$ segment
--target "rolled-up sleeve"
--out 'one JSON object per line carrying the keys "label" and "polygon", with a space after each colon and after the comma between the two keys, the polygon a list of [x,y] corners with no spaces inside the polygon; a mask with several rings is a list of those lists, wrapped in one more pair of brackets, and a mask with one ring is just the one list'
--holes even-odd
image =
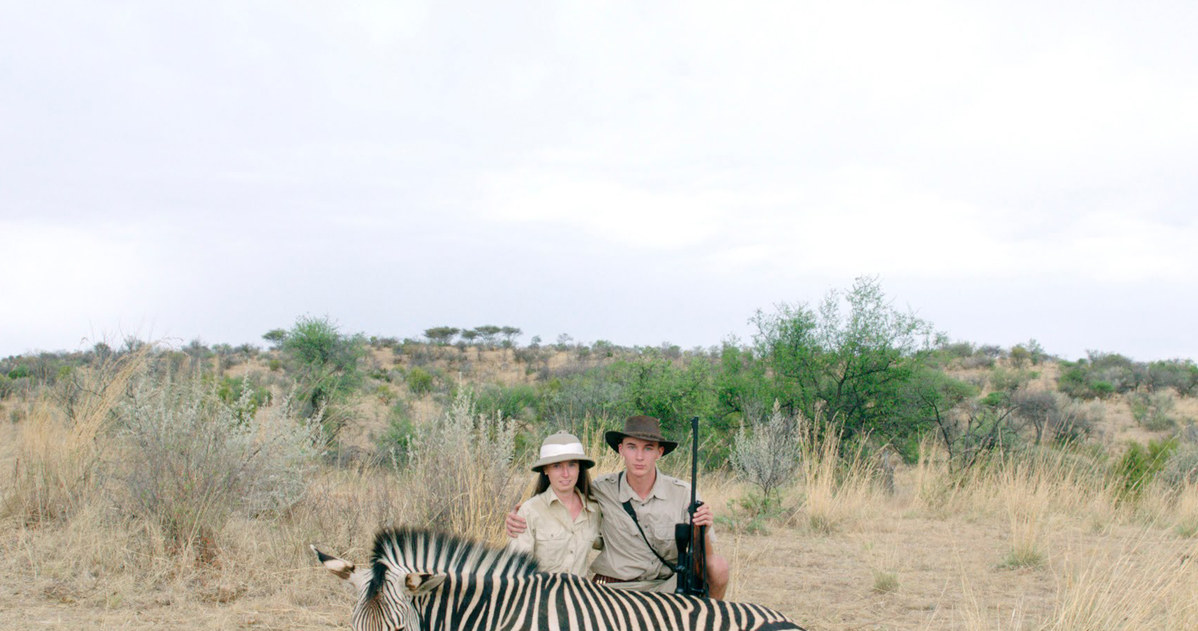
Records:
{"label": "rolled-up sleeve", "polygon": [[526,520],[527,528],[508,544],[508,548],[514,551],[528,553],[533,553],[535,540],[533,520],[530,517],[529,502],[525,501],[517,511],[517,515]]}

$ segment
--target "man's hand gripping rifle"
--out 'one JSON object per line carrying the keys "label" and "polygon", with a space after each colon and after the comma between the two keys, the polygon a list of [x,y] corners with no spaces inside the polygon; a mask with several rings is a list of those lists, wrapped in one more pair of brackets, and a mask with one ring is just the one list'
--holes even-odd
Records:
{"label": "man's hand gripping rifle", "polygon": [[702,502],[697,501],[696,491],[697,487],[698,451],[698,416],[691,419],[692,437],[691,501],[688,511],[690,522],[675,525],[675,537],[678,553],[678,564],[674,569],[678,578],[675,593],[706,597],[710,594],[706,578],[706,526],[693,526],[695,512]]}

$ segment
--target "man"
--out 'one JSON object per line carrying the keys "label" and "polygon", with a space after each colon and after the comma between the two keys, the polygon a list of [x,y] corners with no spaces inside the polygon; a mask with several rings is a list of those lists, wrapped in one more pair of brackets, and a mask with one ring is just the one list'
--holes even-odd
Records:
{"label": "man", "polygon": [[[601,508],[603,520],[600,529],[604,547],[592,564],[593,580],[618,588],[665,592],[674,592],[676,581],[672,568],[678,558],[674,535],[674,524],[685,522],[689,515],[690,484],[662,473],[657,468],[658,459],[674,450],[678,444],[661,436],[659,419],[647,416],[633,416],[625,420],[623,431],[607,431],[604,440],[624,461],[624,471],[599,477],[592,483],[592,491]],[[729,569],[726,559],[714,553],[713,514],[710,507],[705,504],[697,508],[692,524],[706,527],[706,556],[707,580],[711,598],[723,599],[728,583]],[[526,529],[525,521],[513,511],[506,518],[508,536],[515,537]],[[625,511],[624,502],[629,502],[636,516],[636,521]]]}

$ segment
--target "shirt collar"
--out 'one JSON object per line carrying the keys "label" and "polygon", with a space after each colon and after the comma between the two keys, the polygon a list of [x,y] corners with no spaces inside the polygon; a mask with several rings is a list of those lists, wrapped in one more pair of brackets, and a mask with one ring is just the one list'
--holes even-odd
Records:
{"label": "shirt collar", "polygon": [[[552,488],[548,488],[540,494],[546,504],[551,506],[555,503],[562,504],[561,500],[557,496]],[[583,496],[576,487],[573,492],[579,496],[582,500],[584,510],[591,512],[597,511],[597,504]]]}
{"label": "shirt collar", "polygon": [[653,486],[650,490],[649,495],[643,499],[634,491],[628,483],[625,472],[621,472],[618,477],[619,500],[622,502],[629,500],[634,500],[640,502],[646,502],[652,498],[667,499],[665,492],[665,480],[659,469],[655,469],[655,481]]}

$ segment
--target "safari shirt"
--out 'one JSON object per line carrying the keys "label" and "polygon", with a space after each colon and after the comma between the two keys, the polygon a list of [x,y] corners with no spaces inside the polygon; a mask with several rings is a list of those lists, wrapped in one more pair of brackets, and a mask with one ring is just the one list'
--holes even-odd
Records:
{"label": "safari shirt", "polygon": [[556,495],[551,487],[522,504],[517,514],[527,521],[527,529],[508,544],[511,549],[533,554],[543,572],[565,572],[585,575],[587,571],[588,555],[599,536],[601,517],[598,504],[593,500],[583,498],[583,509],[576,518],[572,519],[567,508]]}
{"label": "safari shirt", "polygon": [[675,524],[689,523],[690,486],[687,482],[662,474],[658,469],[655,482],[648,496],[644,500],[630,487],[622,473],[607,474],[596,479],[592,484],[592,491],[598,501],[604,516],[601,532],[603,541],[603,548],[592,564],[591,569],[594,573],[626,581],[638,581],[634,584],[613,583],[609,585],[636,589],[650,589],[672,576],[672,568],[666,567],[647,546],[636,525],[621,505],[625,501],[630,501],[645,536],[661,556],[672,564],[677,562],[677,549],[674,537]]}

